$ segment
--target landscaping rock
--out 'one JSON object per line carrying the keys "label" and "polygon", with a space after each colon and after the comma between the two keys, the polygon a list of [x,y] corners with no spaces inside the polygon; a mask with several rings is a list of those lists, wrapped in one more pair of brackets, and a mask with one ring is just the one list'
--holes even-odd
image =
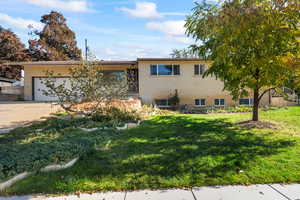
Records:
{"label": "landscaping rock", "polygon": [[20,180],[21,180],[31,175],[32,173],[27,172],[23,172],[23,173],[17,175],[5,182],[1,183],[0,184],[0,190],[3,190],[11,186]]}
{"label": "landscaping rock", "polygon": [[136,123],[128,123],[127,126],[128,129],[133,128],[135,128],[139,125]]}
{"label": "landscaping rock", "polygon": [[126,130],[128,128],[128,124],[126,124],[122,127],[116,127],[117,130]]}
{"label": "landscaping rock", "polygon": [[[17,175],[5,182],[1,183],[0,184],[0,190],[4,190],[4,189],[8,188],[17,182],[33,174],[33,173],[28,172],[24,172],[22,173]],[[63,165],[49,165],[45,167],[40,170],[41,172],[45,172],[56,171],[64,169],[71,167],[77,162],[79,158],[78,157],[74,159]]]}
{"label": "landscaping rock", "polygon": [[98,130],[98,128],[92,128],[90,129],[86,128],[79,128],[82,130],[88,132],[90,132]]}
{"label": "landscaping rock", "polygon": [[71,167],[77,162],[79,158],[78,157],[70,161],[64,165],[49,165],[44,168],[43,168],[39,171],[43,172],[47,172],[60,170],[65,169]]}

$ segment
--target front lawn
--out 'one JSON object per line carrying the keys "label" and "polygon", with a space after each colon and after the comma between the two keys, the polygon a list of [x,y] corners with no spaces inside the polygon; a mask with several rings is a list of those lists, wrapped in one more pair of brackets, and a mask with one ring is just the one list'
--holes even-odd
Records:
{"label": "front lawn", "polygon": [[261,113],[261,119],[275,123],[279,126],[276,130],[268,129],[248,129],[238,126],[236,122],[250,119],[250,114],[225,114],[156,116],[142,123],[140,127],[118,133],[110,142],[94,147],[98,150],[83,156],[77,164],[71,168],[62,171],[47,173],[40,173],[23,180],[7,190],[0,193],[0,195],[43,193],[68,193],[80,191],[93,191],[130,190],[150,188],[156,189],[161,188],[186,187],[210,185],[269,183],[279,182],[283,183],[300,182],[300,107],[290,107]]}

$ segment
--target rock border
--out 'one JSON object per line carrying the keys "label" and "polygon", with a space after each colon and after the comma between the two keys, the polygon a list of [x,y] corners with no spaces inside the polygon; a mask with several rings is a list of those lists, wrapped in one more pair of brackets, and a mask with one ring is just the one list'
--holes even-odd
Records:
{"label": "rock border", "polygon": [[[45,172],[58,171],[60,170],[69,168],[73,166],[79,159],[79,157],[77,157],[69,161],[65,164],[61,165],[57,164],[51,164],[39,170],[41,172]],[[10,187],[17,182],[21,180],[26,178],[31,175],[35,173],[33,172],[23,172],[4,182],[0,183],[0,191],[3,190],[4,190]],[[116,127],[117,130],[124,130],[138,127],[142,121],[140,120],[136,123],[127,123],[122,127]],[[84,131],[89,132],[95,131],[101,129],[110,129],[110,127],[105,127],[101,128],[90,128],[92,129],[84,128],[79,128]]]}
{"label": "rock border", "polygon": [[[34,172],[23,172],[4,182],[0,183],[0,191],[3,190],[4,190],[10,187],[14,184],[21,180],[26,178],[29,176],[34,174]],[[51,164],[39,170],[41,172],[46,172],[57,171],[68,168],[72,167],[79,159],[79,157],[77,157],[75,158],[63,165],[53,164]]]}
{"label": "rock border", "polygon": [[49,165],[41,169],[40,172],[47,172],[56,171],[72,167],[78,160],[80,158],[78,157],[76,158],[75,158],[68,162],[64,165],[52,164],[54,165]]}
{"label": "rock border", "polygon": [[[142,121],[140,120],[136,123],[124,123],[126,124],[122,127],[116,127],[117,130],[124,130],[138,127]],[[84,128],[80,127],[81,130],[88,132],[90,132],[98,130],[112,129],[112,127],[108,127],[90,128],[91,129],[87,128]]]}

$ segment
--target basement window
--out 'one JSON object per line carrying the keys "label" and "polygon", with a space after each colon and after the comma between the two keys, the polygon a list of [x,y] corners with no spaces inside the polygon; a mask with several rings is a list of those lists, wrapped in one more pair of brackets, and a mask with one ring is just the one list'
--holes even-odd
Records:
{"label": "basement window", "polygon": [[214,101],[214,105],[217,106],[225,106],[225,99],[215,99]]}
{"label": "basement window", "polygon": [[253,105],[253,98],[241,98],[243,99],[239,99],[239,105],[249,106]]}
{"label": "basement window", "polygon": [[170,107],[170,103],[169,103],[168,99],[156,99],[155,101],[155,105],[157,105],[159,107]]}
{"label": "basement window", "polygon": [[205,99],[195,99],[195,105],[198,106],[205,106],[206,104]]}

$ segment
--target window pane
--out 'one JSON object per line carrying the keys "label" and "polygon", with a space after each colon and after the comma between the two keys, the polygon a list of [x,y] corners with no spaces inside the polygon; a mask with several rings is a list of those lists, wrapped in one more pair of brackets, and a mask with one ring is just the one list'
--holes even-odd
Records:
{"label": "window pane", "polygon": [[205,65],[201,64],[200,67],[200,74],[203,75],[205,69]]}
{"label": "window pane", "polygon": [[194,68],[194,75],[199,75],[199,65],[195,65]]}
{"label": "window pane", "polygon": [[240,105],[253,105],[253,99],[251,98],[249,99],[240,99],[239,102]]}
{"label": "window pane", "polygon": [[161,75],[172,75],[172,65],[158,65],[158,74]]}
{"label": "window pane", "polygon": [[155,104],[159,106],[167,106],[168,104],[168,103],[167,99],[157,99],[156,101],[155,99]]}
{"label": "window pane", "polygon": [[254,102],[252,97],[250,100],[250,105],[253,105],[253,101]]}
{"label": "window pane", "polygon": [[224,99],[220,99],[220,105],[225,105],[225,100]]}
{"label": "window pane", "polygon": [[153,75],[157,75],[157,65],[151,65],[150,68],[150,74]]}
{"label": "window pane", "polygon": [[201,105],[204,106],[205,104],[205,99],[201,99]]}
{"label": "window pane", "polygon": [[249,105],[249,99],[240,99],[239,102],[240,105]]}
{"label": "window pane", "polygon": [[200,103],[199,99],[195,99],[195,105],[198,105],[196,106],[200,105]]}
{"label": "window pane", "polygon": [[215,99],[215,101],[214,99],[215,105],[219,105],[219,99]]}
{"label": "window pane", "polygon": [[180,75],[180,65],[173,65],[174,71],[174,75]]}

